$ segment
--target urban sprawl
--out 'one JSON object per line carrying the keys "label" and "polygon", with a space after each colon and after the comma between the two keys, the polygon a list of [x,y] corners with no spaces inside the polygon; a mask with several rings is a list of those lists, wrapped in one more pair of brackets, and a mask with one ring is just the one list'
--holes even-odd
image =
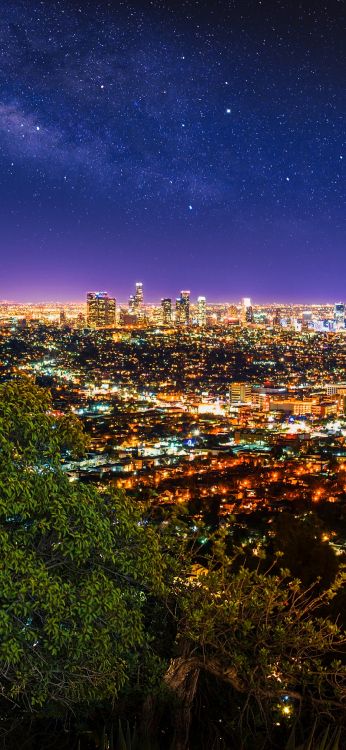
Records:
{"label": "urban sprawl", "polygon": [[182,291],[177,300],[165,298],[157,305],[146,303],[142,284],[138,282],[127,304],[117,304],[115,298],[104,292],[88,292],[86,303],[60,304],[0,304],[0,352],[1,380],[27,374],[51,389],[56,412],[74,412],[82,421],[89,438],[88,455],[79,461],[64,460],[71,481],[110,484],[163,506],[185,505],[193,527],[209,518],[212,525],[232,517],[231,532],[256,548],[270,536],[273,517],[282,510],[297,513],[317,511],[323,520],[323,537],[340,554],[346,547],[346,535],[340,519],[346,507],[346,349],[345,305],[340,302],[328,305],[255,305],[246,297],[238,304],[209,304],[203,295],[191,301],[189,291]]}

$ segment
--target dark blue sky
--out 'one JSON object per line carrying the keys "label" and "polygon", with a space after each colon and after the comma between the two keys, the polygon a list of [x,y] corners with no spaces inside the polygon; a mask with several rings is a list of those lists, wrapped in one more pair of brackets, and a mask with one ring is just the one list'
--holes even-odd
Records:
{"label": "dark blue sky", "polygon": [[23,300],[80,299],[88,289],[104,288],[125,299],[138,279],[144,282],[146,299],[173,296],[183,287],[214,300],[236,299],[247,294],[257,301],[277,300],[330,301],[346,298],[345,145],[346,90],[344,2],[217,0],[171,2],[79,2],[43,0],[0,0],[0,245],[1,255],[0,298]]}

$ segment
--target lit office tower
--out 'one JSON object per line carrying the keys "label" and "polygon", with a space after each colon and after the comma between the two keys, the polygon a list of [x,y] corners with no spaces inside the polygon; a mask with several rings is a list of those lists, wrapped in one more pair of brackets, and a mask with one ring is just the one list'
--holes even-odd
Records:
{"label": "lit office tower", "polygon": [[206,325],[206,300],[205,296],[199,296],[197,300],[197,322],[198,326],[203,327],[207,326]]}
{"label": "lit office tower", "polygon": [[281,317],[280,310],[278,307],[275,311],[275,314],[273,318],[273,325],[276,326],[280,326],[281,324]]}
{"label": "lit office tower", "polygon": [[176,301],[176,323],[179,325],[183,325],[188,326],[190,321],[190,291],[182,291],[180,297]]}
{"label": "lit office tower", "polygon": [[302,327],[307,330],[312,323],[312,311],[310,310],[304,310],[302,313]]}
{"label": "lit office tower", "polygon": [[130,295],[129,299],[128,308],[130,314],[133,315],[135,314],[135,299],[134,295]]}
{"label": "lit office tower", "polygon": [[67,324],[67,322],[66,313],[64,309],[61,309],[59,315],[59,323],[61,327],[65,327]]}
{"label": "lit office tower", "polygon": [[183,319],[183,307],[181,298],[179,297],[180,298],[176,298],[175,309],[175,321],[176,325],[182,325]]}
{"label": "lit office tower", "polygon": [[345,304],[341,303],[335,303],[334,308],[334,317],[335,329],[337,330],[341,330],[345,328]]}
{"label": "lit office tower", "polygon": [[163,325],[168,326],[172,325],[172,302],[171,298],[164,298],[162,299],[161,300],[161,311],[162,321]]}
{"label": "lit office tower", "polygon": [[87,295],[87,326],[91,328],[99,329],[116,326],[116,302],[115,298],[111,297],[105,292],[89,292]]}
{"label": "lit office tower", "polygon": [[253,322],[253,310],[250,298],[244,297],[241,302],[241,319],[243,323],[249,323]]}
{"label": "lit office tower", "polygon": [[254,321],[254,319],[253,308],[251,304],[246,310],[246,322],[251,323],[255,322]]}
{"label": "lit office tower", "polygon": [[141,282],[137,282],[136,285],[136,289],[134,297],[134,306],[136,311],[138,312],[142,309],[143,303],[143,285]]}
{"label": "lit office tower", "polygon": [[243,382],[232,382],[230,385],[230,400],[231,404],[240,403],[244,403],[251,402],[252,398],[252,391],[251,384]]}

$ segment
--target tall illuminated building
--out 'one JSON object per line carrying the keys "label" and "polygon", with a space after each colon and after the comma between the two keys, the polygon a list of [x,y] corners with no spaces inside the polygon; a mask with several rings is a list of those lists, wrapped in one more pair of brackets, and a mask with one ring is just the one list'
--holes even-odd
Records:
{"label": "tall illuminated building", "polygon": [[201,327],[205,327],[206,325],[206,300],[205,296],[199,296],[197,300],[197,325]]}
{"label": "tall illuminated building", "polygon": [[134,295],[130,295],[129,300],[128,307],[130,315],[134,315],[135,313],[135,299]]}
{"label": "tall illuminated building", "polygon": [[334,316],[335,330],[341,330],[345,328],[345,304],[340,302],[341,303],[335,303],[334,308]]}
{"label": "tall illuminated building", "polygon": [[172,302],[171,298],[163,298],[161,301],[161,309],[162,321],[163,325],[168,326],[172,325]]}
{"label": "tall illuminated building", "polygon": [[134,307],[136,312],[140,312],[143,306],[143,285],[141,282],[137,282],[135,286],[136,286],[136,289],[134,297]]}
{"label": "tall illuminated building", "polygon": [[115,298],[109,296],[107,292],[89,292],[87,295],[87,326],[90,328],[100,329],[104,328],[113,327],[116,325],[116,302]]}
{"label": "tall illuminated building", "polygon": [[76,327],[79,328],[83,328],[85,325],[85,317],[82,313],[78,313],[76,321]]}
{"label": "tall illuminated building", "polygon": [[175,308],[175,322],[177,326],[182,325],[183,321],[183,310],[182,301],[180,297],[176,299]]}
{"label": "tall illuminated building", "polygon": [[281,315],[280,310],[278,307],[275,311],[275,314],[273,318],[273,325],[276,326],[280,326],[281,324]]}
{"label": "tall illuminated building", "polygon": [[67,320],[66,313],[64,309],[61,309],[59,315],[59,321],[60,327],[65,327],[67,324]]}
{"label": "tall illuminated building", "polygon": [[180,298],[177,298],[176,303],[176,321],[177,325],[189,326],[190,320],[190,291],[185,290],[181,292]]}
{"label": "tall illuminated building", "polygon": [[247,307],[245,316],[247,324],[248,323],[253,323],[254,321],[254,316],[253,309],[252,305],[251,305]]}
{"label": "tall illuminated building", "polygon": [[302,328],[307,330],[310,326],[312,322],[312,311],[310,310],[304,310],[302,313]]}
{"label": "tall illuminated building", "polygon": [[241,303],[241,319],[243,323],[252,323],[254,319],[253,314],[253,310],[251,302],[251,299],[247,297],[243,297]]}
{"label": "tall illuminated building", "polygon": [[251,384],[243,382],[232,382],[230,385],[230,404],[240,403],[244,403],[251,402],[252,398],[252,389]]}

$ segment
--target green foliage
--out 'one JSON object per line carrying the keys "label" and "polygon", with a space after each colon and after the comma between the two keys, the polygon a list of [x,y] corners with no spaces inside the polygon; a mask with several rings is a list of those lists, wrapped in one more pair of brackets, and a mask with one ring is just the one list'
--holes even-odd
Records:
{"label": "green foliage", "polygon": [[2,694],[9,702],[33,710],[49,702],[68,705],[116,695],[135,668],[140,654],[149,648],[143,613],[148,591],[159,592],[162,588],[161,573],[163,564],[154,530],[143,522],[141,507],[136,508],[123,496],[108,492],[102,495],[93,488],[70,482],[61,465],[61,452],[67,448],[78,453],[83,445],[83,435],[77,422],[53,415],[49,394],[28,381],[14,381],[0,387],[0,592],[0,678]]}
{"label": "green foliage", "polygon": [[14,469],[18,469],[22,463],[27,463],[31,460],[36,462],[40,465],[48,461],[52,464],[60,460],[62,450],[68,450],[77,456],[84,452],[85,444],[85,439],[79,422],[73,414],[58,417],[53,412],[50,392],[34,385],[30,379],[24,378],[6,383],[0,387],[0,444],[3,458],[11,458],[15,460]]}
{"label": "green foliage", "polygon": [[322,528],[317,518],[311,514],[303,518],[295,518],[292,514],[282,513],[276,518],[274,543],[275,548],[283,553],[282,562],[283,566],[288,568],[293,575],[299,577],[304,586],[308,586],[319,578],[321,587],[327,587],[333,582],[338,570],[338,559],[332,547],[328,544],[322,541]]}
{"label": "green foliage", "polygon": [[[289,722],[295,714],[307,711],[310,717],[323,706],[329,715],[338,718],[344,714],[346,701],[346,666],[340,659],[346,643],[345,635],[336,624],[321,615],[346,580],[342,569],[332,586],[324,592],[316,593],[314,587],[304,590],[298,579],[292,579],[288,571],[280,570],[277,563],[264,573],[261,567],[253,571],[226,555],[224,542],[221,534],[214,544],[214,553],[199,574],[179,581],[179,614],[176,658],[172,661],[166,676],[166,682],[183,704],[188,700],[191,706],[192,696],[187,694],[187,686],[196,672],[201,672],[238,693],[239,719],[248,726],[251,717],[258,726],[273,726],[278,711],[278,721]],[[289,710],[281,702],[285,695],[289,703]]]}
{"label": "green foliage", "polygon": [[[288,695],[292,711],[303,712],[307,703],[317,712],[323,706],[330,716],[340,716],[346,701],[345,667],[340,660],[346,641],[338,626],[321,615],[340,591],[344,575],[342,570],[328,589],[315,595],[314,587],[304,591],[299,581],[275,564],[269,571],[249,569],[242,561],[226,554],[223,532],[201,546],[199,530],[191,536],[180,510],[169,518],[156,516],[155,524],[149,510],[108,489],[102,493],[92,487],[69,481],[61,458],[81,454],[85,440],[77,419],[54,414],[50,395],[27,380],[0,385],[0,687],[6,706],[32,711],[57,706],[57,715],[64,708],[99,704],[122,694],[122,706],[127,699],[144,703],[149,691],[154,692],[167,665],[162,693],[169,696],[174,731],[190,718],[200,673],[226,688],[227,698],[232,690],[241,709],[236,718],[227,716],[225,724],[244,720],[244,712],[249,709],[262,728],[273,723],[273,716],[282,709],[282,696]],[[119,728],[117,743],[122,750],[133,750],[137,740],[128,729]],[[337,750],[338,738],[326,735],[325,747],[310,743],[310,750]],[[188,736],[184,725],[180,736]]]}

